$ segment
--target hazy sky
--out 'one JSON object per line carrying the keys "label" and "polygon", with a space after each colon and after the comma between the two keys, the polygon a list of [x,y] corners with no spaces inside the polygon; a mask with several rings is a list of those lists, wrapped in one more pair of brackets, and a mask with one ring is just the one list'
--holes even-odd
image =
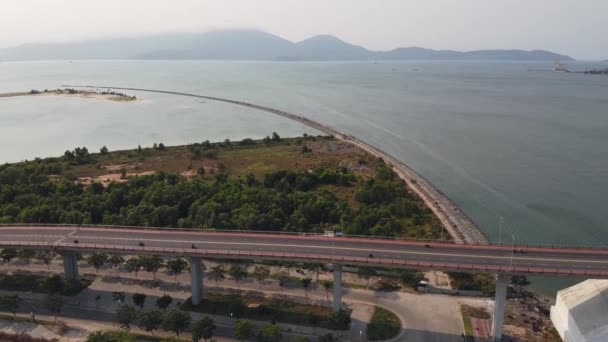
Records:
{"label": "hazy sky", "polygon": [[571,55],[580,59],[608,59],[608,0],[170,0],[0,0],[0,48],[32,42],[63,41],[102,37],[131,36],[143,33],[186,31],[202,31],[225,28],[259,28],[292,40],[300,40],[316,34],[333,34],[347,41],[373,49],[389,49],[401,46],[420,46],[429,48],[462,50],[504,48],[545,49]]}

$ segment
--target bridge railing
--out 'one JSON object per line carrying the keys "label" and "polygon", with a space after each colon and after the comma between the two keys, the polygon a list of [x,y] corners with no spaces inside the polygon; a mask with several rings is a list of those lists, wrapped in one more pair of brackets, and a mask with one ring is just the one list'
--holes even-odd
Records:
{"label": "bridge railing", "polygon": [[[151,227],[143,226],[113,225],[89,225],[67,224],[31,223],[15,223],[13,224],[0,224],[0,228],[4,227],[8,228],[13,227],[27,227],[38,228],[51,227],[55,228],[60,227],[80,228],[103,229],[124,229],[150,231],[152,230],[197,233],[240,234],[253,234],[263,236],[274,235],[278,235],[294,237],[309,237],[330,238],[324,233],[272,231],[216,229],[202,228]],[[437,246],[472,247],[478,248],[499,247],[510,251],[513,249],[529,248],[573,250],[608,251],[608,246],[604,245],[600,246],[589,246],[558,244],[534,244],[530,243],[513,245],[506,243],[498,243],[492,242],[483,245],[475,244],[456,244],[452,241],[439,240],[433,239],[425,239],[373,236],[344,234],[343,237],[348,238],[361,239],[371,241],[390,241],[401,242],[424,243],[433,244]],[[334,236],[335,240],[341,237]]]}
{"label": "bridge railing", "polygon": [[388,267],[419,269],[440,269],[456,271],[481,272],[519,274],[538,274],[545,275],[608,278],[608,271],[584,270],[578,270],[562,268],[530,267],[495,265],[484,265],[453,263],[444,263],[423,261],[380,258],[356,257],[299,253],[281,252],[241,251],[218,249],[198,249],[116,245],[100,244],[31,242],[11,241],[2,241],[0,244],[7,247],[16,248],[49,249],[59,253],[63,251],[84,251],[89,252],[94,251],[121,254],[130,254],[135,255],[144,254],[192,256],[219,259],[223,258],[240,259],[274,259],[321,262],[328,263],[363,265],[378,265]]}

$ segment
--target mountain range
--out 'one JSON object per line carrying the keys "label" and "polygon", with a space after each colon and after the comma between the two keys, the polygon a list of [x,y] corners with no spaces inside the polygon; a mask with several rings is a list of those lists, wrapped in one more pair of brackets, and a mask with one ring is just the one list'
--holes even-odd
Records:
{"label": "mountain range", "polygon": [[293,42],[266,32],[255,30],[228,30],[200,33],[182,33],[162,34],[131,38],[123,38],[64,43],[28,44],[10,48],[0,49],[0,61],[107,59],[147,59],[158,60],[162,59],[241,60],[325,61],[356,60],[481,60],[532,61],[573,60],[571,57],[543,50],[483,50],[462,52],[450,50],[435,50],[416,47],[399,48],[388,51],[372,51],[360,46],[351,44],[330,35],[318,35],[299,42]]}

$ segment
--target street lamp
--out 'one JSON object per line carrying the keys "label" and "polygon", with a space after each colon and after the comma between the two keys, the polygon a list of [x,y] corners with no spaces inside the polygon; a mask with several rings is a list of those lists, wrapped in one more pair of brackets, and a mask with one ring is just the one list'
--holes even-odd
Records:
{"label": "street lamp", "polygon": [[511,272],[513,269],[513,260],[514,252],[515,238],[513,233],[512,236],[512,250],[510,264]]}

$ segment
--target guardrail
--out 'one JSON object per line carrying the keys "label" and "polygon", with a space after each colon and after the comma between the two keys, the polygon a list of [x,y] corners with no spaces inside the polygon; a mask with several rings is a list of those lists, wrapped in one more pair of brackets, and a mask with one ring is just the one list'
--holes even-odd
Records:
{"label": "guardrail", "polygon": [[[343,237],[330,237],[320,233],[298,232],[247,230],[212,229],[204,228],[185,228],[163,227],[128,226],[106,225],[85,225],[53,223],[12,223],[10,224],[0,224],[0,228],[20,227],[41,228],[59,228],[63,227],[68,228],[113,229],[126,229],[148,231],[164,231],[198,233],[239,234],[251,234],[265,236],[310,237],[340,239]],[[458,248],[474,248],[494,250],[498,249],[511,251],[513,248],[518,249],[551,249],[565,251],[569,250],[576,251],[603,251],[608,253],[608,246],[587,246],[571,245],[549,244],[518,244],[514,245],[503,243],[475,244],[456,244],[451,241],[443,241],[424,239],[413,239],[394,237],[386,237],[362,235],[353,235],[343,234],[344,238],[360,239],[366,241],[386,242],[389,241],[409,243],[428,244],[435,247],[439,247],[444,246]]]}
{"label": "guardrail", "polygon": [[[29,223],[16,223],[14,224],[0,224],[0,228],[21,227],[43,228],[47,227],[62,228],[60,227],[73,228],[110,229],[127,229],[147,231],[166,231],[198,233],[239,234],[253,234],[263,236],[278,235],[296,237],[308,237],[331,238],[339,239],[342,237],[329,237],[322,233],[300,232],[268,231],[238,230],[211,229],[203,228],[186,228],[164,227],[131,226],[123,225],[89,225],[67,224]],[[483,249],[492,249],[499,248],[511,251],[513,248],[518,249],[524,248],[557,249],[565,251],[570,250],[608,251],[608,246],[587,246],[573,245],[551,244],[519,244],[513,245],[506,243],[472,244],[456,244],[451,241],[447,241],[424,239],[419,239],[392,237],[383,237],[360,235],[352,235],[344,234],[343,237],[348,238],[359,239],[371,241],[389,241],[419,243],[428,243],[437,246],[464,247],[463,248],[471,247]]]}
{"label": "guardrail", "polygon": [[180,255],[190,257],[214,258],[219,259],[223,258],[274,259],[290,260],[359,265],[378,265],[388,267],[397,267],[417,269],[437,269],[458,271],[521,274],[528,274],[551,275],[555,276],[608,278],[608,271],[571,270],[560,268],[528,267],[493,265],[483,265],[452,263],[445,263],[379,258],[356,257],[280,252],[239,251],[216,249],[166,248],[160,247],[130,246],[98,244],[28,242],[14,241],[2,241],[0,244],[12,248],[50,249],[59,253],[63,251],[95,251],[124,254]]}

